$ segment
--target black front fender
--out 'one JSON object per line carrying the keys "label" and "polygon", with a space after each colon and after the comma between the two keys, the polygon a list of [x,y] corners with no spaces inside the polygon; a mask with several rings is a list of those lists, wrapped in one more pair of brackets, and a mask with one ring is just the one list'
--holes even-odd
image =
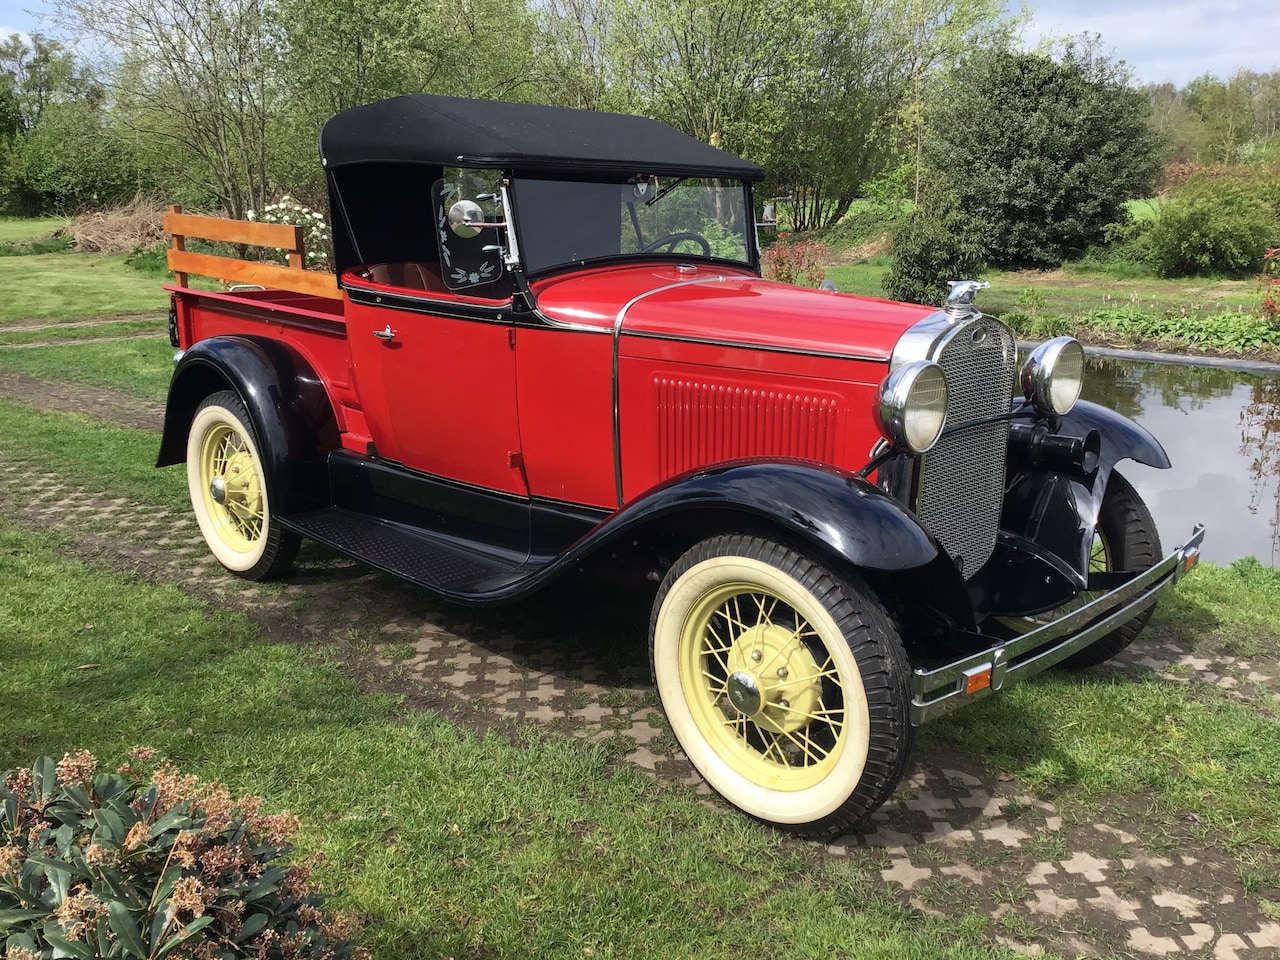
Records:
{"label": "black front fender", "polygon": [[1099,456],[1100,468],[1108,474],[1115,463],[1127,458],[1160,469],[1169,469],[1171,463],[1164,449],[1155,437],[1142,426],[1107,407],[1081,400],[1066,414],[1061,417],[1056,434],[1085,438],[1090,430],[1097,430],[1101,440]]}
{"label": "black front fender", "polygon": [[799,461],[744,461],[700,469],[672,479],[643,494],[596,528],[568,552],[573,556],[584,555],[617,538],[661,525],[695,537],[747,525],[771,530],[801,546],[810,545],[826,555],[868,574],[908,582],[920,605],[937,609],[956,622],[971,622],[974,613],[963,580],[936,539],[901,504],[864,479],[835,468]]}
{"label": "black front fender", "polygon": [[282,514],[327,505],[328,487],[323,458],[339,444],[336,422],[324,385],[306,358],[286,343],[266,338],[236,335],[210,338],[197,342],[181,356],[171,381],[157,467],[185,462],[188,432],[197,407],[208,395],[226,389],[238,394],[249,413],[271,490]]}
{"label": "black front fender", "polygon": [[1087,586],[1090,559],[1098,516],[1112,470],[1118,461],[1127,459],[1165,470],[1172,464],[1156,438],[1142,426],[1108,408],[1082,400],[1055,424],[1054,435],[1084,438],[1092,431],[1097,431],[1100,441],[1097,470],[1084,477],[1048,469],[1027,469],[1009,477],[1002,515],[1002,535],[992,562],[992,570],[999,570],[1000,597],[996,602],[1002,613],[1044,609],[1065,601]]}

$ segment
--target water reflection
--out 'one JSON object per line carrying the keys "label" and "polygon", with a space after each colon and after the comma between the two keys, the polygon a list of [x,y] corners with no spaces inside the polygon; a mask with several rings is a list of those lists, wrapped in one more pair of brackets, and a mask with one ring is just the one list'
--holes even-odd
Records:
{"label": "water reflection", "polygon": [[1109,406],[1147,427],[1166,448],[1174,468],[1164,472],[1125,461],[1119,469],[1133,482],[1155,516],[1166,550],[1186,538],[1196,521],[1209,527],[1203,552],[1204,558],[1224,563],[1250,554],[1271,565],[1280,564],[1280,378],[1268,378],[1223,369],[1090,358],[1084,397]]}

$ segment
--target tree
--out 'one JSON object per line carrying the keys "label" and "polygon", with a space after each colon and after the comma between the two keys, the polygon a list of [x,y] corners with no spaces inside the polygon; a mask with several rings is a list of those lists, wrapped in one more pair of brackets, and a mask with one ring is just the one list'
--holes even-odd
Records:
{"label": "tree", "polygon": [[[863,182],[897,159],[899,117],[923,80],[940,64],[945,63],[969,40],[997,31],[1006,5],[995,0],[814,0],[798,3],[780,0],[602,0],[610,28],[601,51],[614,103],[624,109],[651,114],[704,141],[716,140],[724,147],[764,164],[772,174],[764,189],[788,195],[791,227],[800,230],[832,224],[846,212]],[[596,50],[586,42],[578,62],[589,63]]]}
{"label": "tree", "polygon": [[270,32],[263,0],[52,0],[51,17],[60,27],[103,53],[102,73],[111,95],[114,119],[124,133],[150,153],[154,167],[184,182],[185,191],[206,196],[237,218],[263,205],[272,191],[268,145],[269,128],[282,110],[282,89],[279,77],[280,52]]}
{"label": "tree", "polygon": [[937,111],[924,152],[926,175],[947,185],[963,209],[982,229],[989,262],[1003,266],[1052,266],[1083,253],[1088,246],[1102,241],[1106,225],[1123,220],[1125,200],[1149,194],[1160,172],[1159,143],[1150,126],[1147,98],[1130,86],[1127,66],[1097,53],[1095,43],[1067,43],[1058,59],[1042,54],[986,50],[968,57],[947,83],[950,94]]}

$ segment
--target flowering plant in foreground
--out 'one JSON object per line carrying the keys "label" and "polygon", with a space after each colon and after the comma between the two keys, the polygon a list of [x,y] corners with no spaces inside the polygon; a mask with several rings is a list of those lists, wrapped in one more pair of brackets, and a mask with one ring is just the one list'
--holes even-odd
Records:
{"label": "flowering plant in foreground", "polygon": [[321,897],[306,887],[314,860],[283,864],[298,822],[290,813],[266,814],[258,797],[233,798],[225,786],[183,775],[168,761],[151,766],[152,750],[136,750],[118,772],[102,772],[86,750],[58,761],[43,756],[30,767],[8,772],[0,784],[0,938],[7,960],[46,960],[53,957],[189,958],[215,960],[250,957],[262,960],[342,960],[363,955],[346,937],[354,925],[345,918],[326,919],[321,910]]}
{"label": "flowering plant in foreground", "polygon": [[[323,214],[308,207],[286,194],[276,203],[268,204],[260,211],[248,210],[246,216],[249,221],[296,226],[303,227],[306,250],[304,266],[308,269],[319,270],[329,270],[329,252],[332,235],[330,227]],[[281,250],[276,253],[280,263],[287,263],[287,254]]]}

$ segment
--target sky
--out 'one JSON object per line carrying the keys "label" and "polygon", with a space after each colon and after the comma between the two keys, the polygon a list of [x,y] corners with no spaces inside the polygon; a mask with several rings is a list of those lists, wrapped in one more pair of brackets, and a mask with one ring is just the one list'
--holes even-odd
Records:
{"label": "sky", "polygon": [[[1024,44],[1033,48],[1042,37],[1077,35],[1084,32],[1101,34],[1103,49],[1130,64],[1139,83],[1173,82],[1178,87],[1207,72],[1224,79],[1242,67],[1265,73],[1280,68],[1280,3],[1275,0],[1028,0],[1033,19],[1023,33]],[[43,7],[41,0],[0,0],[0,36],[40,29],[37,15]],[[1021,0],[1009,0],[1012,12],[1021,8]]]}
{"label": "sky", "polygon": [[[1280,3],[1275,0],[1037,0],[1029,0],[1033,22],[1023,31],[1024,44],[1033,47],[1041,36],[1073,36],[1084,32],[1101,34],[1103,49],[1128,63],[1140,83],[1171,82],[1180,87],[1207,72],[1224,80],[1241,67],[1265,73],[1280,68]],[[1015,11],[1020,6],[1015,0],[1008,5]]]}

